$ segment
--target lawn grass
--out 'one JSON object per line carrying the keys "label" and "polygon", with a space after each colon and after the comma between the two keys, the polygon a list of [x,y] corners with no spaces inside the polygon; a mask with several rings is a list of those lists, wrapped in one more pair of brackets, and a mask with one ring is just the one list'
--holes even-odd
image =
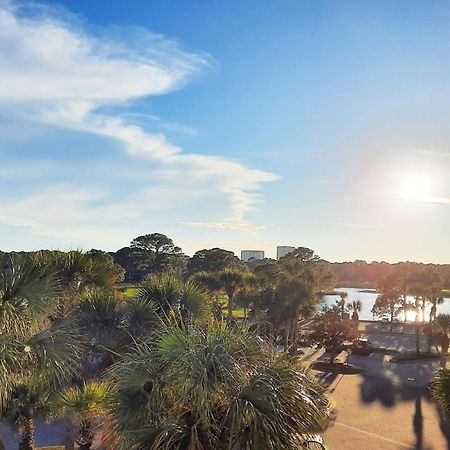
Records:
{"label": "lawn grass", "polygon": [[127,287],[122,291],[124,295],[125,298],[135,298],[139,290],[139,288],[135,287]]}
{"label": "lawn grass", "polygon": [[66,448],[63,446],[47,446],[43,447],[37,447],[36,450],[63,450]]}
{"label": "lawn grass", "polygon": [[[244,318],[244,309],[242,308],[236,308],[234,309],[233,310],[233,317],[236,318]],[[226,305],[222,308],[223,314],[225,317],[227,314],[227,307]],[[248,314],[248,311],[247,312]]]}

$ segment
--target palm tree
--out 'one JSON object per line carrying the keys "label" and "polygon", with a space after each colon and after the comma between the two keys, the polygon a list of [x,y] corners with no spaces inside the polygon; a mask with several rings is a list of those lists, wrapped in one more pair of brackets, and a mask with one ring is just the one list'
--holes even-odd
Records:
{"label": "palm tree", "polygon": [[6,416],[13,427],[18,429],[19,435],[19,450],[34,450],[36,445],[35,440],[35,430],[34,419],[35,411],[43,407],[46,399],[46,392],[38,386],[34,386],[31,382],[21,382],[13,387],[10,396],[6,411]]}
{"label": "palm tree", "polygon": [[429,289],[428,298],[432,305],[430,312],[429,321],[434,321],[436,320],[437,312],[437,304],[441,304],[445,301],[444,300],[442,293],[442,289],[437,287],[433,287]]}
{"label": "palm tree", "polygon": [[337,306],[340,308],[341,312],[341,317],[344,318],[346,302],[346,297],[347,299],[348,293],[346,292],[339,292],[340,300],[337,300]]}
{"label": "palm tree", "polygon": [[296,349],[295,344],[297,340],[298,330],[298,322],[300,317],[310,317],[314,311],[317,298],[314,291],[309,284],[300,279],[287,276],[279,280],[279,283],[275,290],[274,302],[269,306],[268,311],[269,317],[273,318],[284,327],[285,333],[285,346],[290,348],[290,351],[295,353]]}
{"label": "palm tree", "polygon": [[228,312],[227,317],[228,321],[231,322],[233,313],[233,304],[234,296],[238,290],[244,286],[244,281],[245,279],[243,273],[237,270],[231,269],[225,269],[217,274],[217,277],[219,285],[223,290],[226,294],[228,298],[228,303],[227,308]]}
{"label": "palm tree", "polygon": [[362,304],[360,300],[355,300],[357,301],[354,301],[350,304],[348,306],[349,309],[353,311],[351,318],[351,319],[355,321],[359,321],[359,313],[360,313],[362,308]]}
{"label": "palm tree", "polygon": [[185,319],[196,318],[202,318],[207,315],[208,307],[208,297],[205,290],[200,287],[195,281],[189,280],[184,282],[173,276],[167,275],[161,276],[153,276],[144,281],[139,288],[135,301],[143,305],[153,305],[157,314],[163,317],[175,312]]}
{"label": "palm tree", "polygon": [[57,404],[59,408],[57,415],[64,417],[73,423],[78,427],[78,435],[76,442],[80,450],[90,450],[93,444],[99,421],[106,411],[107,400],[109,393],[109,386],[106,382],[98,381],[88,381],[79,386],[67,388],[60,396],[60,400]]}
{"label": "palm tree", "polygon": [[244,326],[230,328],[224,321],[201,325],[192,324],[188,326],[168,325],[160,335],[148,343],[138,343],[131,352],[113,366],[110,375],[113,386],[110,412],[114,431],[111,435],[117,439],[111,446],[115,448],[219,450],[234,448],[298,448],[299,436],[322,427],[328,418],[327,401],[323,396],[323,390],[298,363],[296,359],[285,353],[278,355],[273,348]]}
{"label": "palm tree", "polygon": [[21,442],[22,448],[32,449],[34,445],[33,418],[33,402],[37,397],[37,391],[34,386],[46,387],[52,389],[60,386],[62,382],[76,373],[80,346],[74,334],[62,326],[53,326],[48,317],[56,306],[55,296],[58,284],[52,269],[47,266],[37,266],[28,260],[22,261],[11,260],[9,269],[0,273],[0,415],[13,411],[20,412],[18,424],[23,432]]}
{"label": "palm tree", "polygon": [[444,368],[446,364],[446,356],[448,352],[449,346],[450,321],[450,314],[440,314],[435,318],[435,323],[439,330],[438,338],[439,344],[441,348],[441,364]]}
{"label": "palm tree", "polygon": [[130,340],[126,340],[127,335],[123,327],[125,312],[124,304],[116,298],[113,292],[97,289],[85,293],[78,306],[70,318],[70,322],[75,327],[86,342],[88,351],[84,359],[87,364],[87,369],[92,377],[92,371],[99,373],[111,364],[114,360],[114,355],[121,350],[121,346],[125,345]]}
{"label": "palm tree", "polygon": [[23,335],[29,332],[30,329],[39,329],[40,321],[45,318],[55,306],[55,295],[58,288],[58,281],[52,268],[48,266],[38,267],[27,261],[22,262],[11,260],[8,268],[0,273],[0,334],[13,333],[17,335]]}
{"label": "palm tree", "polygon": [[236,298],[236,303],[244,308],[244,319],[248,318],[247,317],[247,313],[248,309],[254,307],[258,302],[262,293],[269,285],[266,277],[256,274],[252,273],[244,274],[244,284],[241,290],[237,293]]}

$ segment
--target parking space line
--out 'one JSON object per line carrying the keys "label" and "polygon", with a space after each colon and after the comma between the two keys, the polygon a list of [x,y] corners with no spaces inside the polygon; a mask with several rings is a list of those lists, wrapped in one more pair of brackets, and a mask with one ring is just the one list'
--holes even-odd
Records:
{"label": "parking space line", "polygon": [[369,436],[377,438],[393,444],[400,445],[407,448],[415,450],[416,448],[417,447],[407,444],[382,436],[364,430],[339,422],[335,421],[334,423],[335,425],[339,425]]}

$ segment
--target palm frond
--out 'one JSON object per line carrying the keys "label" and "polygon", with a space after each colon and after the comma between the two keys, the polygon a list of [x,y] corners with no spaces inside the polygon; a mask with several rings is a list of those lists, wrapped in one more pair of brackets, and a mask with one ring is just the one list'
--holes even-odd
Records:
{"label": "palm frond", "polygon": [[434,399],[437,403],[443,414],[444,418],[448,421],[450,421],[450,370],[446,369],[440,369],[430,383],[430,388]]}

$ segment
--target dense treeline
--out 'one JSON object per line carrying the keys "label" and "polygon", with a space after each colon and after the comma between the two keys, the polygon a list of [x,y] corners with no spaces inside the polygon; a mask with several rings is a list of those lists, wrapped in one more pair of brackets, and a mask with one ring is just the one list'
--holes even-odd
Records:
{"label": "dense treeline", "polygon": [[403,262],[392,264],[385,262],[374,262],[368,263],[365,261],[358,260],[353,262],[330,263],[332,271],[336,278],[336,285],[342,287],[367,287],[374,288],[387,276],[393,271],[405,272],[421,270],[425,270],[436,273],[442,281],[442,287],[450,290],[450,264],[430,264],[407,262]]}
{"label": "dense treeline", "polygon": [[[191,257],[184,254],[181,248],[175,245],[172,239],[163,234],[153,233],[133,239],[129,246],[107,253],[101,250],[93,249],[86,253],[90,258],[104,261],[108,264],[116,265],[117,276],[124,282],[133,284],[138,283],[151,274],[169,274],[186,278],[197,272],[216,272],[229,268],[241,270],[247,268],[254,269],[259,266],[269,265],[275,263],[274,259],[255,260],[244,264],[233,252],[219,248],[205,249],[199,250]],[[335,285],[341,287],[359,287],[376,288],[379,282],[395,270],[406,271],[424,269],[437,273],[442,283],[442,287],[450,289],[450,264],[428,264],[408,262],[402,262],[394,264],[383,262],[368,262],[360,260],[352,262],[340,262],[328,263],[335,277]],[[5,253],[0,251],[0,263],[4,266],[8,259],[8,255],[26,255],[26,252]],[[48,251],[42,251],[48,253],[56,253]]]}

